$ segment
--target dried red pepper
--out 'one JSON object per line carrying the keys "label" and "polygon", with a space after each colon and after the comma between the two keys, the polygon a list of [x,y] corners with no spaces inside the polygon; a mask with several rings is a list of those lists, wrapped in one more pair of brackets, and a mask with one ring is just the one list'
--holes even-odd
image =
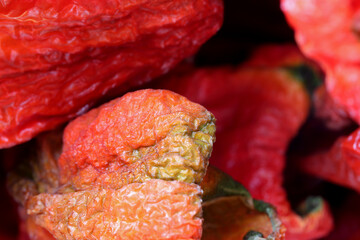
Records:
{"label": "dried red pepper", "polygon": [[326,87],[336,104],[343,106],[354,120],[360,123],[360,113],[359,109],[360,103],[359,93],[360,87],[360,47],[359,34],[360,4],[352,0],[332,0],[328,1],[316,0],[303,1],[299,0],[281,0],[281,7],[286,16],[289,23],[295,30],[295,37],[300,47],[307,56],[317,61],[325,71],[326,75]]}
{"label": "dried red pepper", "polygon": [[[281,53],[281,47],[263,49],[263,55],[259,53],[247,63],[236,68],[228,67],[195,70],[184,73],[180,76],[170,76],[154,86],[173,90],[204,106],[213,112],[217,119],[217,143],[211,159],[211,163],[228,173],[247,188],[254,198],[264,200],[272,204],[277,208],[280,217],[287,228],[287,239],[314,239],[325,235],[332,229],[332,219],[326,203],[320,199],[309,199],[303,213],[305,218],[296,215],[291,209],[282,186],[282,173],[285,162],[285,153],[288,143],[296,133],[308,114],[310,98],[301,82],[304,71],[315,75],[310,68],[305,67],[306,63],[300,52],[291,46],[290,57],[286,58],[286,54]],[[265,66],[268,61],[270,67]],[[312,209],[307,208],[314,204]],[[297,57],[292,56],[296,52]]]}
{"label": "dried red pepper", "polygon": [[15,174],[9,177],[9,187],[15,199],[21,206],[21,213],[26,229],[32,239],[49,239],[49,235],[56,239],[98,239],[102,237],[114,239],[185,239],[200,239],[202,229],[200,187],[193,183],[199,183],[205,174],[214,141],[215,128],[213,115],[200,105],[191,102],[184,97],[166,90],[143,90],[127,94],[85,114],[72,122],[65,129],[63,149],[61,138],[55,133],[46,135],[40,139],[41,151],[37,157],[30,157],[27,161],[32,167],[32,174]]}
{"label": "dried red pepper", "polygon": [[0,108],[0,148],[9,147],[28,140],[41,131],[51,129],[68,120],[87,111],[94,102],[105,95],[118,93],[147,81],[166,72],[186,57],[190,56],[211,36],[221,27],[223,13],[223,5],[221,0],[215,0],[129,1],[61,1],[54,4],[43,1],[13,1],[5,1],[0,9],[0,39],[1,43],[0,60]]}
{"label": "dried red pepper", "polygon": [[[165,90],[141,90],[123,96],[87,113],[73,121],[66,127],[63,144],[61,139],[62,131],[55,131],[39,137],[40,150],[36,156],[31,156],[24,161],[27,165],[9,177],[9,187],[16,201],[20,203],[20,212],[23,219],[21,238],[27,232],[31,239],[98,239],[102,237],[128,239],[200,239],[203,221],[200,217],[200,186],[191,182],[201,182],[206,202],[203,204],[205,220],[204,239],[212,239],[214,233],[219,234],[226,226],[213,214],[218,210],[230,205],[222,216],[233,222],[232,229],[223,239],[236,235],[250,239],[265,235],[267,239],[284,240],[284,228],[278,219],[274,209],[270,205],[252,199],[246,190],[228,176],[212,168],[204,177],[214,138],[215,129],[213,116],[205,109],[181,96]],[[78,174],[86,178],[88,173],[92,176],[85,182],[72,181]],[[97,170],[97,175],[93,176],[91,171],[83,170],[90,166]],[[157,168],[155,175],[146,175],[153,167]],[[114,182],[98,181],[112,177]],[[27,173],[31,167],[32,173]]]}
{"label": "dried red pepper", "polygon": [[[256,236],[265,239],[283,240],[285,229],[279,220],[273,207],[266,203],[252,199],[248,191],[240,184],[236,182],[229,176],[210,166],[200,186],[204,190],[203,199],[203,221],[204,227],[202,239],[220,239],[216,237],[221,235],[221,239],[232,239],[235,235],[240,239],[252,239]],[[84,218],[92,214],[91,205],[99,210],[103,208],[94,201],[102,192],[93,191],[79,191],[67,194],[38,194],[27,203],[27,212],[32,214],[31,210],[34,205],[40,208],[36,208],[36,217],[27,217],[26,221],[21,226],[22,232],[18,239],[28,240],[27,234],[29,230],[31,235],[37,239],[54,239],[52,235],[45,229],[39,226],[44,220],[49,225],[61,217],[63,223],[61,228],[55,226],[51,231],[61,235],[69,227],[66,222],[72,214],[73,207]],[[53,132],[39,138],[41,147],[39,168],[35,167],[36,184],[39,189],[56,185],[54,178],[54,168],[49,165],[54,164],[61,148],[60,132]],[[141,199],[140,207],[145,206],[147,199],[168,198],[164,192],[172,182],[156,182],[151,183],[147,182],[151,186],[145,199]],[[178,217],[184,212],[188,215],[191,209],[196,210],[198,205],[184,206],[177,195],[183,196],[187,194],[183,186],[176,191],[171,192],[171,197],[176,199],[171,203],[181,207],[177,209],[171,208],[171,212],[176,212]],[[120,193],[113,189],[106,192],[107,196],[105,200],[112,206],[116,203],[117,212],[124,209],[120,207],[124,199],[113,201],[112,196],[116,196],[125,191],[122,187]],[[139,207],[136,203],[139,199],[138,194],[135,200],[131,199],[131,205],[126,208],[132,215],[140,213],[139,208],[135,211],[131,206]],[[159,202],[148,206],[160,208],[150,210],[165,213],[162,209],[166,204]],[[177,231],[171,226],[162,226],[170,228],[165,230],[161,229],[163,234],[169,233],[169,235],[176,236]],[[186,229],[190,236],[191,230],[201,229],[198,224],[196,229],[193,221],[191,229]],[[81,197],[88,199],[86,207],[80,201]],[[80,234],[79,238],[87,234],[85,229]],[[70,201],[74,196],[78,197],[76,202]],[[108,216],[105,212],[103,217],[109,216],[112,212],[107,210]],[[140,221],[136,228],[143,228]],[[161,186],[161,192],[153,190]],[[17,184],[19,179],[11,179],[16,181],[13,187]],[[139,237],[138,229],[133,229]],[[141,189],[147,186],[137,185]],[[21,193],[14,196],[22,197]],[[128,188],[134,187],[131,183]],[[199,224],[200,219],[194,222]],[[176,224],[172,220],[171,225]],[[66,206],[62,205],[66,201]],[[98,215],[102,214],[101,210]]]}
{"label": "dried red pepper", "polygon": [[201,186],[204,192],[203,197],[204,202],[203,207],[204,227],[202,239],[209,240],[223,239],[221,240],[240,239],[248,240],[257,239],[264,239],[285,240],[285,229],[278,217],[274,208],[270,205],[264,202],[252,199],[251,195],[242,185],[235,181],[228,175],[209,165],[208,170],[201,184]]}
{"label": "dried red pepper", "polygon": [[184,97],[167,91],[160,91],[147,89],[127,94],[87,113],[71,122],[65,129],[63,150],[58,162],[61,184],[71,184],[71,187],[78,189],[85,189],[90,186],[104,186],[118,188],[125,184],[133,182],[142,182],[149,179],[156,178],[168,180],[177,180],[192,183],[200,183],[205,173],[215,137],[215,119],[211,113],[201,106],[191,102]]}
{"label": "dried red pepper", "polygon": [[200,239],[202,221],[200,217],[201,202],[199,185],[156,179],[138,183],[131,183],[119,189],[94,189],[61,194],[53,194],[43,193],[30,198],[26,205],[27,213],[30,219],[34,218],[35,223],[47,229],[57,239],[99,239],[105,237],[111,239]]}
{"label": "dried red pepper", "polygon": [[360,129],[358,129],[347,137],[340,137],[331,148],[319,151],[305,158],[301,163],[305,171],[312,174],[336,183],[345,186],[352,188],[359,192],[360,192],[360,165],[359,161],[360,155]]}

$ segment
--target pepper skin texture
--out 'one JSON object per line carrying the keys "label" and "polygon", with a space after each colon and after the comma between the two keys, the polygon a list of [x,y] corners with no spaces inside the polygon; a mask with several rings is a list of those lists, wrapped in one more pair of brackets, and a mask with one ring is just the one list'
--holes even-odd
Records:
{"label": "pepper skin texture", "polygon": [[360,129],[358,129],[348,136],[338,138],[330,149],[323,150],[310,155],[301,161],[302,166],[305,171],[311,174],[341,185],[352,188],[359,192],[360,192],[360,144]]}
{"label": "pepper skin texture", "polygon": [[[263,200],[275,206],[281,220],[287,228],[286,239],[314,239],[327,235],[332,228],[333,222],[327,203],[322,200],[314,201],[317,206],[303,214],[307,217],[300,216],[293,212],[287,200],[285,191],[282,187],[282,173],[285,162],[285,154],[288,144],[306,118],[309,110],[310,98],[302,82],[302,77],[294,71],[298,66],[302,68],[307,62],[296,48],[292,47],[291,55],[297,52],[298,58],[291,57],[291,59],[304,59],[300,62],[296,60],[293,65],[289,60],[280,59],[287,56],[282,53],[280,46],[274,47],[266,47],[258,52],[248,63],[235,67],[226,67],[195,69],[166,76],[153,87],[169,89],[187,97],[193,101],[201,104],[211,111],[217,119],[217,139],[210,163],[232,176],[237,181],[243,184],[255,199]],[[266,67],[267,60],[270,67]],[[264,51],[263,55],[258,53]]]}
{"label": "pepper skin texture", "polygon": [[201,187],[194,183],[200,183],[205,175],[214,140],[215,128],[213,115],[203,107],[175,93],[165,90],[146,89],[132,92],[101,106],[74,120],[66,127],[63,135],[61,130],[48,133],[38,137],[39,152],[33,156],[30,154],[18,171],[13,172],[8,179],[8,187],[13,197],[20,205],[20,215],[22,219],[22,227],[31,239],[167,239],[200,239],[202,231],[201,206]]}
{"label": "pepper skin texture", "polygon": [[186,57],[193,55],[203,43],[216,33],[222,24],[223,14],[223,4],[221,0],[198,0],[146,1],[142,0],[134,1],[127,0],[123,1],[108,0],[104,1],[78,1],[62,0],[54,4],[41,0],[24,1],[13,0],[4,2],[0,10],[0,135],[0,148],[9,147],[27,141],[40,132],[51,129],[85,112],[96,102],[103,98],[116,95],[165,73]]}
{"label": "pepper skin texture", "polygon": [[315,60],[322,67],[326,74],[326,88],[335,103],[341,105],[356,122],[360,124],[360,110],[359,112],[360,100],[359,94],[360,88],[360,48],[359,33],[360,5],[358,1],[348,0],[331,0],[327,1],[317,0],[309,0],[305,1],[299,0],[281,0],[281,7],[289,23],[295,31],[296,41],[303,52],[310,58]]}
{"label": "pepper skin texture", "polygon": [[201,199],[199,195],[201,191],[199,186],[175,181],[168,181],[156,179],[147,181],[143,183],[131,183],[119,189],[111,189],[95,188],[90,190],[61,194],[40,194],[33,197],[27,202],[26,209],[29,217],[35,216],[35,222],[49,231],[57,239],[122,239],[126,240],[135,239],[200,239],[202,221],[200,217]]}
{"label": "pepper skin texture", "polygon": [[202,240],[218,240],[216,239],[226,240],[237,239],[252,240],[251,236],[257,236],[262,238],[254,238],[260,240],[285,240],[285,228],[279,219],[274,207],[264,202],[255,200],[251,196],[249,192],[239,183],[235,181],[228,175],[215,168],[210,165],[204,178],[200,186],[203,190],[203,211],[204,223]]}
{"label": "pepper skin texture", "polygon": [[146,89],[126,94],[122,97],[112,101],[81,116],[69,124],[65,129],[63,151],[59,159],[59,167],[62,184],[70,184],[77,189],[84,189],[95,185],[116,187],[132,182],[141,182],[151,178],[155,178],[184,181],[190,183],[200,183],[205,173],[215,137],[215,117],[203,107],[188,100],[184,97],[166,90],[154,90]]}

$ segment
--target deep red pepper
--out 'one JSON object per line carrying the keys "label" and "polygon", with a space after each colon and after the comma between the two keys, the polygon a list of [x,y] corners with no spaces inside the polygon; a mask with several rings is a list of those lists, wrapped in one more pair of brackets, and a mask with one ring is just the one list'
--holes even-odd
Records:
{"label": "deep red pepper", "polygon": [[[217,139],[210,162],[229,174],[246,187],[255,198],[264,200],[276,206],[281,219],[287,228],[287,239],[314,239],[325,235],[332,229],[332,219],[326,203],[321,200],[314,201],[317,207],[303,211],[308,213],[307,217],[303,218],[295,214],[291,209],[282,186],[282,173],[285,162],[285,151],[290,140],[294,136],[305,119],[309,109],[310,99],[301,81],[296,75],[306,62],[298,50],[294,47],[290,47],[285,51],[280,47],[268,47],[260,51],[248,62],[235,68],[230,67],[212,68],[194,70],[189,73],[182,71],[166,78],[157,87],[163,87],[176,91],[192,100],[201,104],[211,111],[217,119]],[[288,51],[289,55],[283,53]]]}
{"label": "deep red pepper", "polygon": [[326,87],[330,94],[334,99],[336,103],[342,105],[353,119],[360,124],[360,110],[359,112],[360,100],[359,94],[360,88],[360,42],[359,37],[360,23],[360,5],[358,1],[348,0],[331,0],[327,1],[317,0],[310,0],[306,1],[298,0],[281,0],[281,7],[286,16],[289,23],[295,30],[295,35],[298,45],[306,55],[319,63],[326,73]]}
{"label": "deep red pepper", "polygon": [[38,133],[52,128],[88,110],[91,105],[105,95],[118,93],[165,73],[183,59],[194,54],[201,45],[221,27],[223,13],[223,5],[221,0],[198,0],[146,1],[142,0],[132,1],[99,0],[83,1],[62,0],[55,5],[43,0],[21,1],[6,1],[0,10],[0,148],[9,147],[28,140]]}
{"label": "deep red pepper", "polygon": [[354,189],[360,193],[360,129],[358,129],[348,136],[339,138],[330,149],[323,150],[311,155],[303,160],[301,164],[306,172],[307,172],[325,179]]}

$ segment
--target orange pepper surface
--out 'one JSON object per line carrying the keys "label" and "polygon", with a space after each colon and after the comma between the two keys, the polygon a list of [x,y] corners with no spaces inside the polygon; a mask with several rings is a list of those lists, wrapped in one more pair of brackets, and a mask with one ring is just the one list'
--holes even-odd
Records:
{"label": "orange pepper surface", "polygon": [[193,55],[205,41],[215,34],[222,24],[223,14],[223,4],[221,0],[173,0],[169,1],[157,0],[148,1],[140,0],[79,0],[63,0],[54,2],[42,0],[23,1],[19,0],[13,0],[0,3],[0,148],[10,147],[28,140],[40,132],[51,129],[87,111],[96,102],[101,99],[117,96],[132,87],[137,86],[167,72],[183,59]]}
{"label": "orange pepper surface", "polygon": [[14,198],[21,206],[20,211],[24,224],[24,228],[32,239],[49,239],[49,235],[56,239],[174,239],[200,239],[202,230],[200,187],[193,183],[199,183],[205,174],[214,141],[215,128],[213,115],[200,105],[191,102],[184,97],[166,90],[152,90],[148,89],[127,94],[85,114],[72,122],[65,129],[63,144],[57,133],[49,134],[40,138],[40,153],[36,160],[26,159],[33,171],[30,178],[21,173],[14,173],[9,178],[8,184]]}
{"label": "orange pepper surface", "polygon": [[[275,206],[281,220],[287,228],[286,239],[314,239],[327,235],[332,228],[333,222],[327,203],[320,199],[309,199],[304,206],[302,216],[297,215],[291,208],[282,185],[283,181],[282,173],[285,165],[285,152],[290,141],[295,135],[306,118],[309,110],[310,98],[302,81],[307,81],[301,75],[303,71],[309,71],[310,67],[304,67],[308,64],[297,48],[293,46],[268,46],[258,50],[250,60],[236,67],[226,67],[195,69],[184,71],[165,77],[157,83],[154,87],[169,89],[179,93],[204,106],[212,112],[217,119],[217,140],[210,162],[244,185],[255,199],[263,200]],[[310,81],[314,79],[306,79]],[[313,208],[309,207],[313,204]]]}
{"label": "orange pepper surface", "polygon": [[90,190],[61,194],[51,194],[43,193],[33,197],[26,204],[27,213],[31,218],[35,218],[35,223],[43,227],[53,235],[55,239],[99,239],[103,238],[112,239],[174,239],[200,239],[202,228],[202,219],[200,218],[201,200],[199,196],[201,190],[197,185],[178,182],[171,182],[157,179],[147,181],[143,183],[135,183],[129,184],[119,189],[111,189],[95,188]]}
{"label": "orange pepper surface", "polygon": [[62,184],[70,184],[77,189],[82,189],[96,185],[118,187],[133,181],[142,181],[152,178],[159,178],[169,180],[178,180],[190,183],[200,183],[205,174],[214,141],[215,125],[213,115],[200,105],[191,102],[184,97],[167,91],[141,90],[123,96],[89,112],[70,123],[65,129],[63,150],[59,160],[59,167]]}

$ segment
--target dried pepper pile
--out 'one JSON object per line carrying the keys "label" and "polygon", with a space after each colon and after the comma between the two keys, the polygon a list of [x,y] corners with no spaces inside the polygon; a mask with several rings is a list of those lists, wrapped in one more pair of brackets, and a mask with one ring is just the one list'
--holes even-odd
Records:
{"label": "dried pepper pile", "polygon": [[[129,94],[91,111],[69,124],[65,130],[63,147],[59,159],[53,154],[60,151],[51,145],[51,139],[43,140],[44,151],[43,158],[33,166],[34,172],[30,179],[18,174],[9,177],[10,185],[14,197],[24,208],[24,219],[29,235],[39,239],[46,231],[55,239],[99,239],[103,237],[110,239],[200,239],[202,221],[200,217],[200,188],[192,183],[199,183],[205,174],[214,139],[215,128],[213,115],[202,107],[189,101],[185,98],[167,91],[144,90]],[[121,131],[126,128],[133,134]],[[137,117],[133,117],[136,112]]]}
{"label": "dried pepper pile", "polygon": [[162,1],[127,0],[123,1],[110,0],[102,1],[57,1],[56,4],[40,0],[26,1],[12,0],[1,3],[0,12],[0,100],[2,108],[0,114],[0,148],[9,147],[28,140],[40,132],[51,129],[68,120],[87,111],[96,101],[108,94],[113,95],[145,82],[166,72],[183,59],[194,54],[200,46],[220,28],[223,15],[222,0],[196,0],[186,1],[182,0]]}
{"label": "dried pepper pile", "polygon": [[[28,234],[33,239],[145,239],[200,239],[204,222],[204,239],[213,239],[213,233],[222,234],[222,223],[213,212],[219,211],[234,218],[240,224],[233,226],[233,233],[242,238],[251,230],[266,235],[270,239],[284,239],[284,229],[272,207],[263,203],[254,203],[248,192],[239,184],[212,168],[203,182],[215,137],[215,120],[213,115],[204,108],[170,91],[148,89],[126,94],[121,98],[112,101],[83,115],[70,123],[65,129],[63,140],[59,131],[42,136],[39,141],[40,153],[33,159],[27,159],[23,167],[9,176],[8,184],[12,195],[20,205],[24,235]],[[213,200],[204,204],[204,220],[201,217],[201,194],[200,181],[205,192],[203,198]],[[229,210],[223,207],[230,203],[235,205]],[[244,225],[242,218],[251,221],[250,225]],[[20,170],[33,172],[29,176]],[[214,229],[214,224],[219,224],[219,229]],[[233,215],[233,211],[239,211],[238,215]]]}
{"label": "dried pepper pile", "polygon": [[[217,143],[212,156],[210,162],[224,171],[243,184],[255,198],[264,200],[276,206],[281,219],[287,228],[286,239],[312,239],[326,235],[332,229],[332,218],[326,203],[322,199],[312,198],[306,200],[305,205],[313,205],[305,208],[300,217],[293,212],[286,198],[286,194],[282,186],[282,172],[285,166],[285,152],[290,141],[306,118],[309,111],[310,97],[305,87],[306,80],[309,86],[316,84],[316,74],[311,66],[294,46],[270,46],[259,49],[250,60],[237,67],[227,67],[196,69],[192,69],[185,73],[182,69],[180,77],[178,73],[163,79],[155,87],[163,87],[177,92],[201,104],[214,113],[217,120]],[[301,75],[301,71],[308,71],[314,75],[306,78]],[[201,96],[194,94],[194,90],[201,92]],[[218,88],[212,88],[215,84]]]}
{"label": "dried pepper pile", "polygon": [[[320,1],[310,1],[306,4],[301,3],[301,1],[282,1],[282,7],[290,22],[295,27],[297,40],[304,53],[318,62],[322,67],[326,74],[325,84],[328,95],[322,102],[326,101],[326,98],[333,102],[329,107],[329,103],[325,113],[325,118],[334,123],[338,123],[333,127],[340,129],[345,126],[351,117],[358,125],[360,123],[359,114],[360,104],[358,95],[360,80],[360,64],[357,54],[360,44],[357,33],[358,26],[357,21],[360,9],[360,5],[352,1],[330,1],[323,7],[321,12],[314,10],[323,5]],[[303,163],[305,170],[318,176],[359,191],[359,165],[358,161],[359,155],[358,133],[358,129],[347,137],[343,136],[335,142],[331,149],[321,150],[305,159]],[[330,21],[324,22],[330,14],[334,16]],[[313,28],[304,28],[304,24],[311,24]],[[304,12],[308,12],[304,18]],[[322,115],[321,113],[321,107],[318,111]],[[316,30],[317,34],[313,34]]]}
{"label": "dried pepper pile", "polygon": [[0,149],[0,191],[7,194],[0,197],[0,240],[85,239],[105,239],[302,240],[359,239],[360,214],[356,206],[360,190],[360,110],[360,82],[359,35],[360,3],[353,0],[263,0],[261,10],[256,3],[227,0],[108,0],[75,1],[12,0],[0,2]]}
{"label": "dried pepper pile", "polygon": [[[342,135],[327,146],[318,146],[312,153],[302,157],[299,164],[303,170],[315,176],[352,189],[359,192],[359,147],[358,138],[359,132],[358,125],[360,121],[359,114],[360,104],[359,100],[360,68],[358,55],[360,44],[358,36],[360,6],[357,1],[340,1],[334,0],[325,2],[314,0],[307,1],[287,0],[281,0],[281,7],[290,25],[294,28],[296,41],[303,52],[321,66],[325,74],[325,86],[315,94],[315,115],[323,120],[328,128],[339,131]],[[347,214],[350,221],[340,211],[338,223],[339,227],[330,239],[358,239],[359,235],[357,230],[350,227],[347,231],[341,230],[344,226],[359,225],[360,221],[360,216],[355,213]],[[352,133],[345,129],[352,125],[353,120]],[[341,211],[348,211],[345,207],[340,207]],[[345,205],[350,201],[346,200]]]}

